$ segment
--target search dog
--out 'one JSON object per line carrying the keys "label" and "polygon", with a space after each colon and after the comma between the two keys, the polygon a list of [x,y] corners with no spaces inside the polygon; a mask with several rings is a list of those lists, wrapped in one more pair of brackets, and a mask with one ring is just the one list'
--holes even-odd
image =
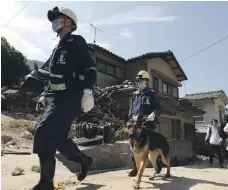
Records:
{"label": "search dog", "polygon": [[167,166],[167,170],[166,177],[170,177],[170,168],[171,170],[170,161],[170,150],[167,139],[161,134],[157,133],[153,131],[150,131],[143,127],[143,117],[140,115],[137,120],[138,121],[130,120],[129,119],[127,115],[125,115],[124,122],[124,126],[125,130],[128,134],[129,141],[130,143],[130,147],[133,153],[135,160],[138,173],[137,174],[135,183],[133,186],[134,189],[139,189],[142,176],[147,165],[148,165],[149,161],[151,162],[155,171],[154,172],[149,178],[149,180],[153,180],[155,176],[155,175],[160,173],[162,169],[162,163],[159,162],[157,158],[161,156],[161,159],[163,163]]}

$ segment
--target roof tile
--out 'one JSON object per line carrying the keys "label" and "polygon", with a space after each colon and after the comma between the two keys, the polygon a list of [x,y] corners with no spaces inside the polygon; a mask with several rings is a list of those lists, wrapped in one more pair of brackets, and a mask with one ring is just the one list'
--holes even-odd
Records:
{"label": "roof tile", "polygon": [[195,100],[204,99],[212,99],[217,98],[222,94],[225,92],[223,90],[219,90],[217,91],[211,91],[199,93],[191,94],[186,94],[184,98],[187,99]]}

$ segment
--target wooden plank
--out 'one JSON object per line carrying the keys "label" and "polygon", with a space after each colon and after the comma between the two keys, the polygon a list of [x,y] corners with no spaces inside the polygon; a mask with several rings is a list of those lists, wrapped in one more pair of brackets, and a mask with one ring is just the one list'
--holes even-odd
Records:
{"label": "wooden plank", "polygon": [[72,140],[79,145],[80,145],[91,142],[96,141],[103,139],[103,136],[98,135],[95,137],[90,139],[83,137],[84,138],[79,138],[78,139],[76,138]]}
{"label": "wooden plank", "polygon": [[5,149],[1,151],[3,152],[1,153],[6,154],[14,154],[25,155],[29,155],[32,153],[29,151],[22,151],[10,149]]}

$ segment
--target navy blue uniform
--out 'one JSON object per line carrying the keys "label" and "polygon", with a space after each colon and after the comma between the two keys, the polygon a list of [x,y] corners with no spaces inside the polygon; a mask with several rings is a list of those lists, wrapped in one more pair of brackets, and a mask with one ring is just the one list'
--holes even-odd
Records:
{"label": "navy blue uniform", "polygon": [[133,93],[132,99],[132,103],[129,110],[129,116],[132,117],[135,115],[143,114],[145,117],[149,115],[153,112],[154,112],[156,117],[159,116],[160,116],[162,110],[161,108],[159,99],[156,92],[152,90],[148,87],[143,90],[137,90],[137,91]]}
{"label": "navy blue uniform", "polygon": [[[155,113],[155,121],[156,121],[158,116],[160,116],[162,110],[160,104],[159,97],[158,97],[156,92],[146,87],[145,89],[141,90],[137,90],[137,91],[133,93],[132,99],[132,103],[129,110],[129,117],[132,118],[135,116],[137,116],[142,113],[145,118],[153,112]],[[156,125],[154,121],[148,121],[144,123],[144,127],[145,125],[147,129],[154,130],[156,127]],[[131,154],[131,157],[133,157],[133,154]]]}
{"label": "navy blue uniform", "polygon": [[44,115],[41,122],[37,126],[35,131],[33,152],[38,154],[39,156],[51,159],[55,155],[56,149],[68,159],[76,159],[79,150],[76,144],[71,139],[67,138],[73,119],[78,116],[81,110],[81,101],[83,94],[83,89],[87,88],[92,89],[96,80],[96,71],[95,64],[92,58],[90,57],[87,44],[84,39],[84,38],[78,35],[72,35],[68,32],[53,51],[52,55],[46,63],[49,67],[50,76],[49,85],[50,91],[54,93],[54,99]]}

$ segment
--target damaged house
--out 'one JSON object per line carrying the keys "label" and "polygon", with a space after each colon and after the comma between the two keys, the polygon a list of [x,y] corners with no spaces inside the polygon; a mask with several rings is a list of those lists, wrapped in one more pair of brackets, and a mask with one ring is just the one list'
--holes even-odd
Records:
{"label": "damaged house", "polygon": [[[157,131],[163,134],[169,141],[173,160],[181,160],[194,157],[194,144],[195,133],[194,116],[204,115],[205,111],[194,106],[189,100],[179,98],[179,92],[178,88],[181,87],[181,82],[187,80],[187,77],[174,55],[172,51],[162,52],[154,52],[146,54],[126,60],[99,46],[94,44],[89,44],[89,50],[92,57],[97,65],[98,75],[96,85],[101,88],[109,88],[114,85],[120,85],[124,80],[135,81],[136,74],[141,70],[146,70],[150,75],[151,79],[150,87],[156,91],[157,91],[161,99],[161,104],[163,109],[163,113],[160,118],[157,124]],[[131,102],[131,96],[135,89],[131,87],[131,90],[121,91],[115,98],[119,105],[119,110],[127,112]]]}
{"label": "damaged house", "polygon": [[[187,100],[179,98],[179,92],[178,87],[181,87],[181,82],[188,79],[187,77],[176,59],[172,51],[168,51],[166,52],[149,53],[127,60],[125,68],[126,74],[126,79],[133,80],[137,74],[141,70],[146,70],[150,75],[151,79],[150,87],[159,93],[161,100],[161,104],[163,109],[163,113],[160,118],[158,124],[157,131],[163,134],[169,141],[173,158],[178,160],[194,156],[193,144],[195,135],[194,117],[192,116],[199,115],[203,115],[205,112],[193,105]],[[130,99],[128,102],[130,103]]]}

